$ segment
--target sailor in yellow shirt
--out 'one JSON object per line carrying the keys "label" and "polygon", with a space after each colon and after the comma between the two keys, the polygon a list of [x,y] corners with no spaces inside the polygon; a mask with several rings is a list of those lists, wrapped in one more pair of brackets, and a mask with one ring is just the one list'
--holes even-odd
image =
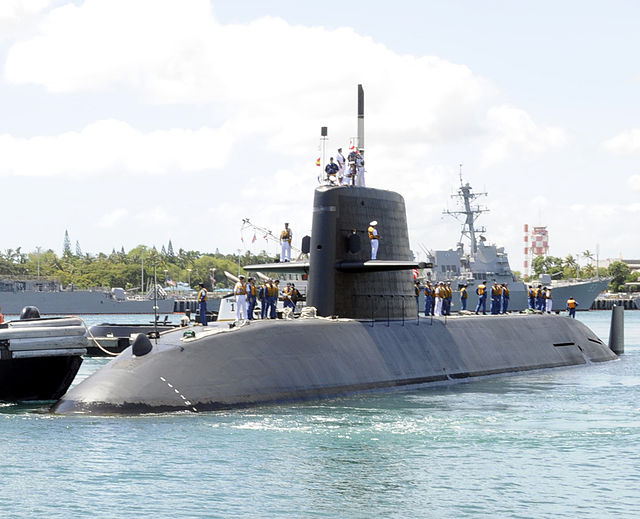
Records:
{"label": "sailor in yellow shirt", "polygon": [[380,236],[379,235],[377,229],[378,222],[374,220],[370,224],[368,228],[368,234],[371,244],[371,260],[377,260],[377,254]]}
{"label": "sailor in yellow shirt", "polygon": [[280,262],[291,262],[291,252],[292,232],[290,228],[288,223],[285,223],[285,229],[281,232],[280,239],[281,249]]}
{"label": "sailor in yellow shirt", "polygon": [[234,290],[234,294],[236,298],[236,316],[238,321],[242,320],[246,320],[247,316],[247,288],[245,282],[245,276],[240,274],[239,280],[235,285]]}

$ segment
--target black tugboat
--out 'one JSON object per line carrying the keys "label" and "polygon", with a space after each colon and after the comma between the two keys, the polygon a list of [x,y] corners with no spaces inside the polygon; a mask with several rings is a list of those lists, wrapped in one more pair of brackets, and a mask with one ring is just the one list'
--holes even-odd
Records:
{"label": "black tugboat", "polygon": [[82,355],[86,353],[85,327],[81,319],[74,317],[40,318],[36,307],[25,307],[19,320],[5,322],[0,325],[0,401],[8,402],[23,401],[49,401],[59,399],[68,389],[77,373],[82,361]]}

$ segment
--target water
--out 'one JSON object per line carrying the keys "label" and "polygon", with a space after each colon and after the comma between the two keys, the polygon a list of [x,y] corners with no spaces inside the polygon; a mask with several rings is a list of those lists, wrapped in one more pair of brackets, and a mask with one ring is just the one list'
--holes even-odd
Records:
{"label": "water", "polygon": [[[535,517],[633,517],[640,509],[640,312],[626,312],[626,354],[618,361],[591,366],[480,380],[451,387],[369,395],[307,404],[272,406],[240,411],[134,417],[54,417],[43,412],[40,406],[6,405],[0,408],[2,484],[0,515],[4,517],[110,517],[262,517],[359,518],[382,517]],[[610,312],[579,313],[579,317],[606,341],[608,336]],[[83,378],[109,360],[87,358],[78,377]]]}

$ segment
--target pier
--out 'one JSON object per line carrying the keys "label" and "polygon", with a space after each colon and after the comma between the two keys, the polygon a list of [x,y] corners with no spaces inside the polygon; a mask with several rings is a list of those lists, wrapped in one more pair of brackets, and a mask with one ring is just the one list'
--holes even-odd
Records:
{"label": "pier", "polygon": [[640,296],[627,294],[612,294],[608,295],[601,295],[595,299],[590,309],[595,310],[611,310],[615,306],[622,306],[626,310],[640,310]]}

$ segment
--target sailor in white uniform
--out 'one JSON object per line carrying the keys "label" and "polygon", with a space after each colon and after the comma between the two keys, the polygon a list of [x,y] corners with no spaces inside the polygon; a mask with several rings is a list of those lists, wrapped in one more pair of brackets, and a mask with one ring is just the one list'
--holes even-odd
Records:
{"label": "sailor in white uniform", "polygon": [[234,290],[234,294],[236,298],[236,317],[238,321],[242,320],[246,320],[247,316],[247,288],[245,284],[245,276],[240,274],[239,280],[235,285]]}
{"label": "sailor in white uniform", "polygon": [[357,175],[356,173],[355,185],[358,187],[366,187],[365,181],[364,154],[364,150],[360,149],[358,154],[356,158],[356,167]]}
{"label": "sailor in white uniform", "polygon": [[281,249],[280,262],[287,262],[291,261],[291,250],[292,232],[290,228],[288,223],[285,223],[285,229],[281,233],[280,237]]}
{"label": "sailor in white uniform", "polygon": [[337,178],[338,176],[338,183],[339,185],[343,183],[343,181],[345,170],[345,158],[342,153],[342,148],[338,148],[336,158],[336,164],[337,162],[339,168]]}
{"label": "sailor in white uniform", "polygon": [[370,222],[370,225],[368,229],[368,233],[371,244],[371,260],[377,260],[377,254],[380,236],[378,235],[377,226],[378,222],[374,220],[374,221]]}

